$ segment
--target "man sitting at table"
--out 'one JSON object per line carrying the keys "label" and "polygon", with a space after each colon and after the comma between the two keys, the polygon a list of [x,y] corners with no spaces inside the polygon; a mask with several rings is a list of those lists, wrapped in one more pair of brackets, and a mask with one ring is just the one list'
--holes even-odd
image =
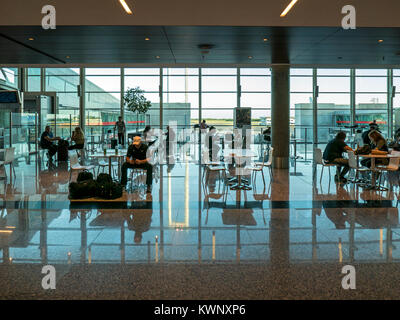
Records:
{"label": "man sitting at table", "polygon": [[142,143],[140,136],[135,136],[132,143],[129,147],[127,152],[126,161],[122,166],[122,173],[121,184],[126,187],[127,181],[127,172],[128,168],[141,168],[146,170],[147,172],[146,182],[147,186],[147,193],[151,193],[152,183],[152,172],[153,168],[149,161],[150,159],[146,158],[147,154],[148,146]]}
{"label": "man sitting at table", "polygon": [[330,164],[334,164],[338,166],[337,173],[335,176],[335,182],[343,182],[344,184],[347,180],[345,176],[349,170],[349,164],[348,159],[343,158],[343,153],[346,151],[353,151],[345,142],[346,136],[345,132],[339,131],[335,138],[328,143],[323,154],[323,158],[326,162]]}
{"label": "man sitting at table", "polygon": [[52,157],[57,153],[58,149],[57,144],[56,146],[53,142],[62,139],[59,137],[53,137],[53,133],[51,132],[51,128],[50,126],[46,126],[44,131],[41,136],[40,141],[40,147],[43,149],[47,149],[48,153],[49,161],[52,162]]}

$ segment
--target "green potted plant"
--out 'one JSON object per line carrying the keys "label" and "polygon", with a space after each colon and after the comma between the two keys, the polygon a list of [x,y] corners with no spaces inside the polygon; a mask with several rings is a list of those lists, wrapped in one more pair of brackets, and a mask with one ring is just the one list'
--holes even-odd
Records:
{"label": "green potted plant", "polygon": [[[151,101],[147,100],[145,96],[144,95],[144,91],[138,87],[134,87],[136,88],[128,88],[124,95],[124,102],[128,110],[132,112],[137,114],[137,116],[140,114],[144,114],[148,111],[151,106]],[[137,131],[138,129],[138,121],[137,122]],[[137,119],[138,120],[138,116]]]}

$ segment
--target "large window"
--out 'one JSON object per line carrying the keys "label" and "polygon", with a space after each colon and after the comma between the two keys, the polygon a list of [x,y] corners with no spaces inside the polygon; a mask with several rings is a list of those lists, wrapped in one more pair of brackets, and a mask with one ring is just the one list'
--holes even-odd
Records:
{"label": "large window", "polygon": [[79,125],[79,107],[78,86],[80,82],[80,68],[45,68],[45,86],[44,90],[47,92],[56,92],[58,101],[57,120],[56,122],[57,126],[57,134],[63,137],[67,137],[71,135],[71,131],[75,127]]}
{"label": "large window", "polygon": [[199,68],[163,68],[163,120],[164,128],[168,125],[177,126],[177,142],[187,141],[190,132],[188,129],[193,128],[194,125],[199,123]]}
{"label": "large window", "polygon": [[271,121],[271,72],[269,68],[240,68],[240,82],[241,90],[240,101],[241,107],[251,108],[252,124],[253,132],[256,134],[261,132],[265,127],[270,125]]}
{"label": "large window", "polygon": [[393,72],[393,87],[395,87],[395,89],[393,101],[393,130],[394,132],[399,129],[400,129],[400,69],[394,69]]}
{"label": "large window", "polygon": [[2,68],[4,67],[0,68],[0,83],[2,82],[9,86],[17,88],[18,86],[18,68]]}
{"label": "large window", "polygon": [[27,75],[27,90],[29,91],[40,92],[41,90],[41,69],[39,68],[28,68],[26,69]]}
{"label": "large window", "polygon": [[152,127],[160,127],[160,98],[159,94],[160,84],[160,68],[127,68],[123,71],[125,75],[124,80],[124,92],[130,88],[134,88],[138,87],[144,91],[144,95],[151,103],[151,107],[145,116],[131,113],[129,110],[125,109],[126,116],[125,116],[128,132],[142,130],[146,124]]}
{"label": "large window", "polygon": [[[199,123],[199,116],[209,124],[215,126],[221,133],[231,130],[234,125],[234,109],[238,106],[251,109],[253,134],[257,135],[260,131],[271,124],[271,71],[269,67],[257,68],[200,68],[196,67],[176,68],[142,68],[85,68],[85,108],[86,134],[97,134],[108,135],[110,129],[112,136],[114,124],[121,112],[121,93],[129,88],[139,87],[152,104],[150,110],[144,115],[135,114],[125,109],[125,119],[129,132],[141,131],[146,124],[158,129],[161,124],[160,93],[163,101],[163,129],[172,121],[176,121],[179,128],[190,128]],[[290,68],[290,130],[292,147],[296,141],[296,151],[293,146],[291,152],[304,157],[311,156],[313,136],[313,85],[318,85],[317,126],[318,142],[321,149],[340,129],[349,132],[349,139],[353,138],[354,130],[350,127],[355,124],[365,128],[369,122],[376,120],[385,136],[388,136],[388,105],[391,80],[396,88],[400,88],[400,69],[393,70],[393,79],[391,70],[383,69],[368,69]],[[69,128],[79,124],[79,104],[78,87],[81,75],[79,68],[26,68],[26,77],[27,91],[37,92],[41,90],[50,95],[56,94],[58,101],[57,129],[62,129],[62,136],[67,136]],[[18,68],[1,67],[0,81],[9,85],[18,86]],[[400,128],[400,95],[394,94],[393,99],[393,130]],[[121,80],[121,69],[125,76]]]}
{"label": "large window", "polygon": [[356,86],[355,90],[356,94],[356,122],[362,126],[368,127],[366,126],[375,119],[379,126],[379,128],[386,136],[388,133],[388,128],[387,123],[388,119],[387,108],[387,100],[388,96],[387,93],[388,89],[387,80],[387,75],[388,71],[385,69],[356,69]]}
{"label": "large window", "polygon": [[312,148],[307,145],[312,143],[313,113],[313,69],[300,69],[292,68],[290,72],[290,133],[292,149],[290,154],[293,156],[301,156],[306,158],[308,152],[312,152]]}
{"label": "large window", "polygon": [[85,68],[85,96],[86,118],[86,132],[92,135],[96,135],[100,133],[107,138],[111,138],[114,132],[113,131],[114,125],[120,114],[120,93],[121,87],[120,74],[121,68]]}
{"label": "large window", "polygon": [[317,69],[317,84],[319,88],[317,118],[319,148],[324,149],[327,142],[332,139],[337,132],[343,130],[350,133],[351,119],[351,110],[350,106],[351,100],[350,87],[351,83],[350,78],[350,69]]}
{"label": "large window", "polygon": [[202,92],[202,119],[206,121],[209,125],[215,126],[219,131],[223,132],[232,128],[233,124],[233,114],[234,110],[237,106],[237,68],[202,68],[202,82],[201,80]]}

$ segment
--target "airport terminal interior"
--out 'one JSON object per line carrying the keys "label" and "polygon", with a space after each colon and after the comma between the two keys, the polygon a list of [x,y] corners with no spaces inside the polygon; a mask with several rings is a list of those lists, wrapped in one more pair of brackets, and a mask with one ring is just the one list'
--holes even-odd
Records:
{"label": "airport terminal interior", "polygon": [[[367,24],[360,7],[360,27],[348,31],[341,26],[342,6],[336,5],[332,22],[309,25],[248,26],[225,21],[223,26],[201,25],[143,25],[143,19],[130,25],[124,20],[117,26],[92,22],[83,26],[75,21],[68,25],[62,16],[64,7],[58,13],[63,24],[52,30],[43,29],[40,23],[3,23],[0,27],[0,287],[1,299],[91,299],[308,299],[397,298],[399,290],[400,236],[399,213],[400,189],[400,42],[398,26]],[[82,172],[92,174],[93,181],[108,174],[117,197],[99,192],[85,197],[83,188],[73,193]],[[326,151],[342,132],[348,149],[343,149],[344,166],[327,159]],[[57,270],[57,290],[42,290],[42,265],[54,265]],[[357,273],[357,290],[342,290],[343,265],[355,266]],[[147,150],[148,167],[123,164],[142,146]],[[130,14],[115,0],[114,6],[103,5],[113,16],[128,19]],[[304,16],[306,10],[301,0],[288,12],[288,19],[298,14]],[[277,1],[274,13],[277,17],[290,1]],[[138,100],[132,104],[127,94],[133,90]],[[83,147],[76,138],[79,132],[83,133]],[[341,175],[342,168],[349,168],[349,173]],[[126,1],[132,8],[135,1]]]}

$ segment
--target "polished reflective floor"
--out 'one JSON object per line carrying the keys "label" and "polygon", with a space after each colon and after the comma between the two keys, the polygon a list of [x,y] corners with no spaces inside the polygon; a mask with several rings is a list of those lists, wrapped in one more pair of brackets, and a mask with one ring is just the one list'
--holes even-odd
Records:
{"label": "polished reflective floor", "polygon": [[[324,272],[334,266],[331,276],[340,284],[341,275],[339,266],[346,264],[372,266],[389,265],[396,268],[400,258],[400,236],[398,212],[399,178],[398,173],[384,175],[381,183],[388,187],[387,191],[367,190],[352,183],[338,184],[329,175],[326,168],[320,183],[321,168],[319,166],[315,175],[312,161],[292,160],[290,170],[274,170],[272,180],[268,168],[264,169],[265,182],[259,172],[249,190],[232,190],[219,172],[204,174],[205,166],[184,155],[176,156],[174,164],[155,166],[152,193],[147,195],[143,176],[136,177],[131,187],[129,183],[122,198],[110,201],[95,199],[72,201],[68,199],[69,172],[67,163],[57,163],[51,168],[37,155],[15,160],[15,178],[7,169],[7,179],[1,180],[0,248],[3,277],[8,272],[30,272],[31,268],[49,264],[67,268],[60,273],[66,275],[74,268],[101,266],[100,274],[109,268],[134,265],[140,268],[165,268],[179,273],[175,268],[212,268],[220,266],[226,275],[229,271],[237,277],[251,268],[271,268],[280,270],[309,267],[317,272]],[[21,285],[2,295],[16,297],[25,290]],[[244,297],[259,298],[269,297],[265,292],[249,293]],[[271,273],[257,270],[250,277],[271,277]],[[228,178],[235,175],[235,170],[226,164]],[[152,289],[153,298],[170,296],[158,294]],[[273,298],[291,297],[278,292]],[[229,266],[248,269],[233,272]],[[384,277],[383,271],[377,271],[376,277]],[[0,278],[1,283],[7,282],[10,278]],[[314,292],[313,298],[320,296]]]}

